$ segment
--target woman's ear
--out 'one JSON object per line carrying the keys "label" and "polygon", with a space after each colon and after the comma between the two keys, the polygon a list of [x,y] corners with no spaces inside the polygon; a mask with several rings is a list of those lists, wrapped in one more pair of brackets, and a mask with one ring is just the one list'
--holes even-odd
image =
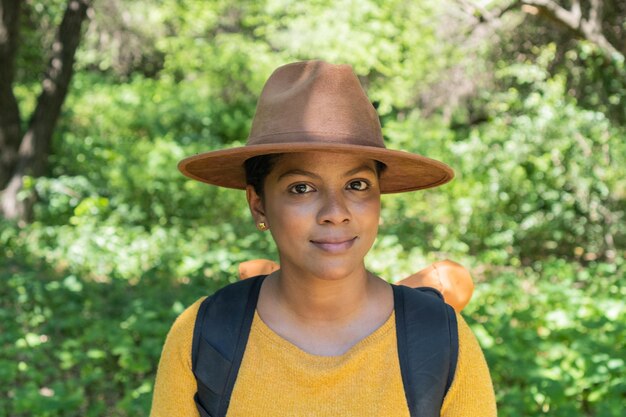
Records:
{"label": "woman's ear", "polygon": [[254,220],[257,225],[261,222],[265,223],[267,226],[267,220],[265,216],[265,212],[262,198],[257,193],[252,185],[246,185],[246,196],[248,203],[250,211]]}

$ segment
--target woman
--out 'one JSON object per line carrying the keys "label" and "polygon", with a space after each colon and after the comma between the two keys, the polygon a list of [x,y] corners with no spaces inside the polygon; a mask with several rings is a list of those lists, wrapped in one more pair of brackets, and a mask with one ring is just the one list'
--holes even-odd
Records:
{"label": "woman", "polygon": [[[260,232],[268,229],[277,245],[281,269],[256,280],[257,294],[249,297],[250,323],[245,328],[238,366],[223,370],[229,381],[226,395],[222,385],[211,389],[215,381],[210,376],[202,379],[202,373],[220,371],[220,348],[205,342],[205,332],[221,331],[228,340],[232,324],[223,325],[226,318],[207,326],[195,322],[209,310],[239,308],[240,302],[197,301],[176,320],[166,340],[158,370],[151,416],[306,416],[408,416],[417,413],[413,395],[441,416],[496,416],[494,394],[485,360],[475,339],[460,315],[453,315],[441,325],[431,325],[428,316],[413,325],[428,329],[418,335],[424,348],[406,352],[405,339],[414,337],[411,326],[398,325],[397,317],[406,314],[398,307],[397,288],[365,269],[364,258],[377,237],[381,193],[404,192],[438,186],[451,180],[454,172],[443,163],[418,155],[385,149],[377,115],[349,66],[309,60],[280,67],[270,76],[262,92],[246,146],[201,154],[182,160],[178,167],[189,177],[218,186],[245,189],[252,216]],[[443,357],[445,366],[451,363],[446,388],[429,397],[428,378],[443,379],[427,370],[436,357]],[[449,363],[434,337],[449,331],[458,337],[458,355]],[[217,360],[196,359],[203,349],[216,356]],[[416,388],[409,386],[414,377],[412,369],[423,378]],[[414,356],[422,365],[408,366],[406,356]],[[424,305],[431,303],[434,297],[426,296]],[[230,285],[223,294],[235,291]]]}

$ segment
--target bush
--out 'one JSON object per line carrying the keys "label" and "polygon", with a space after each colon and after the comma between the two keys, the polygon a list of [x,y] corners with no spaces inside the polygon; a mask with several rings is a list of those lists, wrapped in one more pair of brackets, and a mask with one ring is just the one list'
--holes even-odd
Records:
{"label": "bush", "polygon": [[0,362],[0,382],[6,394],[0,400],[0,414],[13,417],[26,416],[120,416],[147,415],[150,405],[155,369],[167,331],[177,314],[202,295],[210,293],[227,280],[224,275],[210,279],[203,277],[184,278],[174,282],[154,274],[147,273],[133,286],[122,280],[99,282],[83,279],[76,275],[56,272],[44,266],[5,263],[0,266],[0,318],[4,327],[0,335],[0,347],[2,351]]}
{"label": "bush", "polygon": [[472,301],[465,312],[485,351],[496,391],[501,416],[621,416],[626,395],[626,377],[622,371],[625,363],[622,347],[626,338],[626,308],[622,300],[625,295],[626,264],[622,260],[619,264],[593,263],[583,265],[558,259],[553,259],[525,268],[496,268],[487,270]]}

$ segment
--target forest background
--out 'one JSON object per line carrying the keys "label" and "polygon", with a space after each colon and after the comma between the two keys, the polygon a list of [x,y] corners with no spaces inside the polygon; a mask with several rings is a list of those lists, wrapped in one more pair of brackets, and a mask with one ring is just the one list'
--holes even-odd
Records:
{"label": "forest background", "polygon": [[366,262],[372,270],[394,281],[446,257],[469,267],[478,289],[464,313],[483,346],[492,374],[501,416],[622,416],[626,399],[625,351],[626,149],[626,3],[618,0],[463,1],[389,0],[240,1],[160,0],[1,0],[0,53],[0,289],[0,416],[135,416],[148,414],[156,368],[164,338],[176,315],[198,298],[236,279],[238,263],[253,258],[277,258],[268,236],[255,230],[241,192],[209,187],[182,177],[175,165],[188,154],[244,143],[261,85],[275,67],[291,61],[316,58],[352,64],[378,110],[388,147],[417,152],[446,162],[455,169],[456,179],[443,187],[402,195],[384,195],[380,235]]}

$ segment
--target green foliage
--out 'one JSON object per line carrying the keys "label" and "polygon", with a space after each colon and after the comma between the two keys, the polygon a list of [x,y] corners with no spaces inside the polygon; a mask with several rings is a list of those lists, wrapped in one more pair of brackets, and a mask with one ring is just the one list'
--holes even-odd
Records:
{"label": "green foliage", "polygon": [[626,125],[626,66],[623,56],[608,57],[596,48],[587,43],[580,43],[577,47],[566,52],[563,64],[567,68],[565,72],[569,89],[569,94],[576,97],[581,106],[601,112],[622,125]]}
{"label": "green foliage", "polygon": [[212,292],[221,279],[187,278],[173,282],[155,273],[144,274],[143,279],[134,286],[120,280],[105,282],[82,279],[76,275],[57,273],[44,266],[3,263],[0,267],[0,310],[3,325],[0,334],[0,378],[5,394],[0,401],[0,414],[8,416],[119,416],[144,415],[149,408],[155,366],[158,360],[166,332],[175,317],[202,294]]}
{"label": "green foliage", "polygon": [[48,51],[54,40],[56,33],[56,28],[61,21],[66,5],[66,0],[55,0],[43,1],[31,0],[22,2],[22,12],[20,20],[20,43],[17,53],[15,66],[16,70],[16,79],[23,83],[39,82],[50,57],[45,51]]}
{"label": "green foliage", "polygon": [[[123,66],[112,48],[98,44],[112,16],[96,17],[101,32],[88,32],[54,143],[48,176],[25,179],[25,194],[37,194],[33,223],[21,228],[0,220],[0,383],[10,389],[0,400],[0,416],[126,416],[147,414],[160,348],[173,318],[197,298],[234,279],[241,260],[277,257],[269,235],[256,232],[241,192],[210,187],[183,177],[174,167],[186,155],[244,143],[257,97],[267,76],[277,65],[299,59],[320,58],[352,64],[379,110],[387,145],[442,160],[455,168],[456,180],[440,188],[384,197],[380,235],[366,262],[372,270],[393,281],[446,257],[470,267],[479,288],[467,313],[490,362],[502,416],[618,416],[625,398],[624,357],[615,347],[624,345],[624,256],[626,225],[624,220],[626,133],[619,112],[624,110],[623,62],[603,60],[585,43],[567,52],[570,62],[560,61],[564,53],[555,45],[538,46],[520,59],[499,58],[490,88],[475,92],[468,107],[426,114],[414,105],[430,84],[442,81],[443,70],[456,65],[464,52],[440,39],[440,17],[448,2],[311,1],[213,2],[167,0],[151,6],[143,26],[120,37],[145,44],[146,68],[140,59]],[[24,111],[35,104],[38,44],[49,35],[37,32],[62,14],[61,2],[27,2],[34,20],[25,33],[19,85],[14,89]],[[134,26],[142,21],[145,3],[135,2],[125,10]],[[119,3],[96,3],[96,14]]]}
{"label": "green foliage", "polygon": [[[516,258],[529,260],[540,254],[552,254],[566,258],[583,257],[588,260],[605,256],[611,259],[618,255],[617,247],[623,247],[626,237],[624,218],[624,199],[626,195],[626,172],[622,163],[626,154],[625,130],[613,125],[603,113],[580,108],[567,94],[564,77],[549,75],[540,62],[506,66],[497,75],[503,79],[512,79],[506,91],[486,96],[489,121],[462,132],[465,137],[450,143],[453,165],[458,168],[462,178],[451,189],[453,196],[463,195],[463,211],[453,216],[466,226],[466,242],[478,251],[489,250],[501,251],[502,260],[512,255]],[[491,213],[489,217],[472,216],[473,211]],[[453,189],[461,186],[463,191]]]}
{"label": "green foliage", "polygon": [[626,276],[626,264],[621,261],[617,264],[591,263],[585,266],[555,259],[522,269],[507,267],[488,271],[473,301],[465,312],[485,351],[498,397],[499,414],[509,416],[570,416],[574,415],[597,416],[621,416],[626,395],[626,378],[623,371],[626,359],[622,347],[626,337],[626,307],[622,301],[626,291],[623,281]]}
{"label": "green foliage", "polygon": [[582,109],[565,94],[563,78],[550,77],[536,63],[506,67],[500,77],[514,77],[520,85],[486,97],[490,119],[484,123],[454,131],[434,118],[425,121],[416,111],[400,120],[391,120],[385,123],[385,133],[391,146],[424,154],[448,162],[455,170],[457,179],[440,189],[390,198],[385,201],[383,233],[395,234],[407,249],[418,246],[449,253],[469,253],[486,257],[495,263],[528,263],[534,258],[551,254],[568,258],[595,259],[599,257],[615,258],[626,240],[626,226],[624,222],[624,199],[626,195],[626,171],[622,162],[626,153],[625,130],[612,125],[603,113]]}

